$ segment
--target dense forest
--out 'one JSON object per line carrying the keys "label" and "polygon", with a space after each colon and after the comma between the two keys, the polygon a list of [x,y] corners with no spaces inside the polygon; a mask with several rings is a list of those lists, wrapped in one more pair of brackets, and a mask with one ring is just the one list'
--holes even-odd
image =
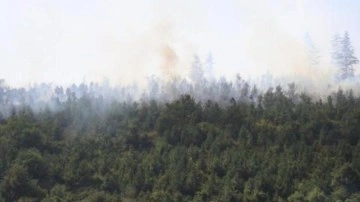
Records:
{"label": "dense forest", "polygon": [[195,1],[147,0],[125,1],[108,0],[73,1],[69,0],[13,1],[1,1],[0,14],[0,202],[257,202],[360,202],[360,45],[360,0],[199,0]]}
{"label": "dense forest", "polygon": [[[60,201],[355,201],[360,201],[360,99],[351,90],[345,91],[340,89],[325,99],[315,98],[305,93],[297,93],[292,83],[286,91],[279,86],[260,93],[250,89],[248,84],[242,82],[242,87],[237,89],[224,87],[218,91],[223,93],[227,89],[232,92],[224,97],[204,100],[194,98],[192,94],[177,95],[174,99],[160,101],[152,98],[127,101],[114,99],[110,101],[101,96],[96,96],[86,87],[84,92],[77,95],[69,89],[66,97],[62,89],[56,88],[50,103],[43,108],[35,108],[25,103],[8,105],[12,89],[3,90],[2,113],[0,124],[0,201],[41,201],[45,202]],[[51,107],[56,103],[56,111]]]}

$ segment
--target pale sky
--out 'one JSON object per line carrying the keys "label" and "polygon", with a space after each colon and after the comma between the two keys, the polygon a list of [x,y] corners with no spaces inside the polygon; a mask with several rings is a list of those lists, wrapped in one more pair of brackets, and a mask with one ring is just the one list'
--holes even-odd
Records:
{"label": "pale sky", "polygon": [[60,0],[56,1],[40,0],[2,0],[0,8],[0,59],[0,77],[6,80],[9,85],[20,86],[36,82],[52,82],[64,84],[94,81],[101,81],[106,76],[113,84],[135,80],[141,80],[146,76],[152,74],[163,76],[167,74],[185,76],[190,68],[193,54],[198,54],[203,61],[210,50],[214,58],[216,76],[232,77],[237,73],[246,77],[263,74],[269,72],[276,74],[308,73],[304,59],[305,55],[303,43],[303,38],[306,32],[310,34],[321,52],[322,64],[320,69],[328,68],[331,36],[337,32],[341,34],[345,31],[349,31],[356,55],[360,57],[360,10],[360,1],[354,0],[214,0],[184,0],[180,1],[162,0],[135,0],[131,1],[113,0]]}

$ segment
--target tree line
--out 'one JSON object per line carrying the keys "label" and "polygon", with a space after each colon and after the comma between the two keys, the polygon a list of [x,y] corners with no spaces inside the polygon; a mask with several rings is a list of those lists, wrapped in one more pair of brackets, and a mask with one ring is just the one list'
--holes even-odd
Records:
{"label": "tree line", "polygon": [[[234,97],[229,98],[224,106],[213,100],[199,101],[189,94],[185,94],[167,102],[160,102],[153,100],[145,102],[139,101],[127,102],[114,100],[109,103],[102,98],[92,99],[87,96],[60,102],[62,107],[55,111],[45,109],[35,112],[25,105],[0,121],[0,201],[191,201],[360,201],[360,98],[354,95],[351,90],[345,91],[340,89],[325,99],[314,99],[305,93],[297,93],[291,84],[288,90],[284,90],[279,86],[257,94],[257,101],[250,99],[246,100]],[[107,104],[107,108],[99,107]]]}

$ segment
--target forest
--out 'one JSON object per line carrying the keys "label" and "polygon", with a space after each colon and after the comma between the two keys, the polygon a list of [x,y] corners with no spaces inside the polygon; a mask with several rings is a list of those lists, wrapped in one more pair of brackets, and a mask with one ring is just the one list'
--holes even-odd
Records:
{"label": "forest", "polygon": [[263,202],[360,202],[360,53],[360,0],[226,0],[192,0],[80,1],[11,1],[0,1],[0,202]]}
{"label": "forest", "polygon": [[[0,92],[1,109],[0,132],[0,201],[38,201],[47,202],[70,201],[350,201],[360,201],[360,98],[351,90],[338,90],[323,98],[315,97],[304,92],[298,92],[295,83],[284,89],[280,86],[260,91],[239,78],[238,83],[224,82],[215,83],[214,86],[202,85],[201,92],[191,85],[187,93],[174,95],[173,99],[158,100],[145,95],[137,100],[127,97],[122,100],[99,94],[99,92],[124,92],[95,84],[75,86],[64,90],[58,87],[49,93],[45,84],[32,89],[12,89],[3,83]],[[214,99],[198,99],[200,92]],[[45,102],[42,96],[48,94],[52,96]]]}
{"label": "forest", "polygon": [[[61,86],[50,83],[41,83],[19,88],[10,87],[4,80],[0,80],[0,202],[118,201],[303,201],[360,201],[360,97],[358,91],[359,85],[354,66],[358,63],[347,32],[342,36],[334,36],[332,57],[337,71],[333,83],[322,92],[309,90],[294,83],[284,85],[285,79],[275,80],[271,74],[262,78],[260,87],[242,78],[238,73],[233,80],[214,77],[212,72],[213,60],[210,54],[204,63],[195,54],[188,78],[173,77],[167,79],[151,76],[144,80],[145,86],[138,83],[111,86],[106,79],[101,83],[85,83]],[[309,43],[309,60],[315,69],[319,54],[313,44]],[[352,87],[341,88],[341,84],[348,84]]]}

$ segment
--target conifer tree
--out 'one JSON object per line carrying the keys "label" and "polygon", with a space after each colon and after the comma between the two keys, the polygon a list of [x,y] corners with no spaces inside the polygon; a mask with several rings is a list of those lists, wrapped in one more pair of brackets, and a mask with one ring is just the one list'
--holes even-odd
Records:
{"label": "conifer tree", "polygon": [[345,32],[343,37],[342,38],[337,35],[336,34],[333,40],[333,50],[334,48],[333,55],[332,54],[335,63],[339,69],[339,79],[343,80],[348,79],[354,77],[354,65],[358,63],[359,61],[355,54],[354,48],[352,46],[348,32]]}

